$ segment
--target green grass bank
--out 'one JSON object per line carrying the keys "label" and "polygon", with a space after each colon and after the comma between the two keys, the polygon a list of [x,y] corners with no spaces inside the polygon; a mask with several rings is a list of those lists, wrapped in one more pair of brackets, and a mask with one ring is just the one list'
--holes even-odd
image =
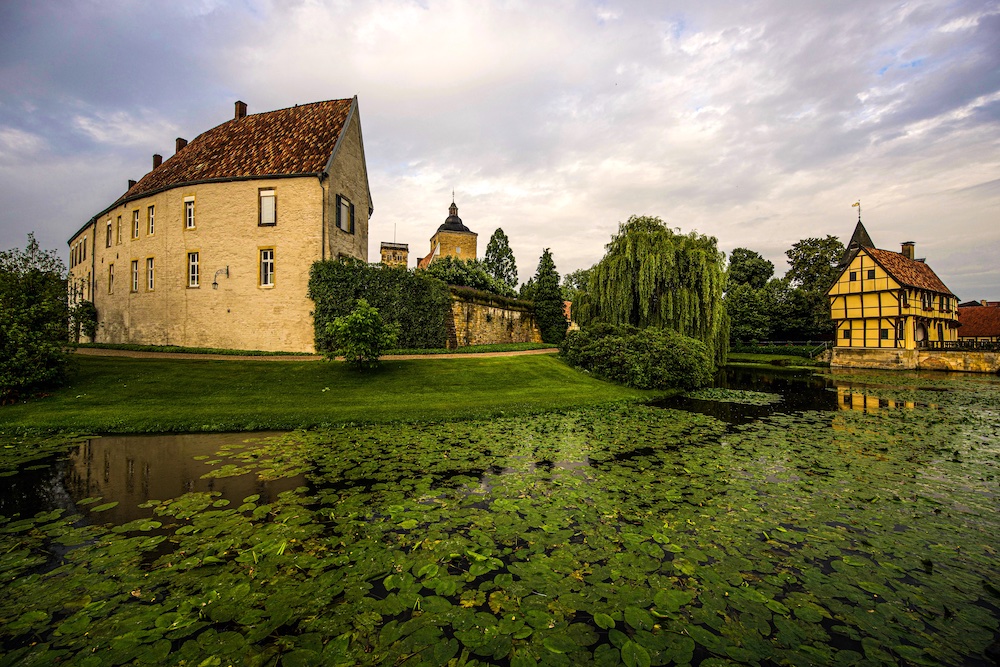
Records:
{"label": "green grass bank", "polygon": [[435,421],[531,413],[626,400],[638,400],[659,397],[663,392],[633,390],[594,379],[564,364],[554,354],[484,358],[473,355],[460,359],[387,360],[375,372],[359,373],[339,362],[271,362],[251,360],[144,359],[78,356],[69,383],[49,395],[28,402],[0,407],[0,437],[24,433],[68,432],[119,433],[278,430],[350,423],[387,423],[401,421]]}

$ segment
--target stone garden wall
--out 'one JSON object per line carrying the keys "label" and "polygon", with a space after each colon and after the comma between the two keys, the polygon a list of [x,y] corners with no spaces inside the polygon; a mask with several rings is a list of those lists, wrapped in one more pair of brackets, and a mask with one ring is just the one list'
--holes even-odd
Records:
{"label": "stone garden wall", "polygon": [[448,323],[448,347],[452,348],[473,345],[531,342],[535,343],[542,342],[540,332],[536,323],[532,305],[527,302],[508,299],[470,290],[453,290],[450,316]]}

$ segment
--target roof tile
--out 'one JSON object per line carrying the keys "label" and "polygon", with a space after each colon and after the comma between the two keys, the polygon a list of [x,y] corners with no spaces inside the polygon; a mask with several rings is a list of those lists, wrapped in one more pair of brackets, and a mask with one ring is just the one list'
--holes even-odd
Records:
{"label": "roof tile", "polygon": [[944,294],[953,295],[950,291],[926,263],[910,259],[900,253],[876,248],[864,248],[864,252],[869,253],[896,281],[905,286],[928,290]]}
{"label": "roof tile", "polygon": [[975,306],[971,307],[960,307],[957,312],[961,326],[958,333],[962,337],[993,337],[1000,336],[1000,307],[982,306]]}
{"label": "roof tile", "polygon": [[318,173],[324,169],[342,132],[352,105],[353,99],[340,99],[313,103],[232,119],[201,134],[131,187],[119,201],[133,198],[183,183],[215,179],[259,177]]}

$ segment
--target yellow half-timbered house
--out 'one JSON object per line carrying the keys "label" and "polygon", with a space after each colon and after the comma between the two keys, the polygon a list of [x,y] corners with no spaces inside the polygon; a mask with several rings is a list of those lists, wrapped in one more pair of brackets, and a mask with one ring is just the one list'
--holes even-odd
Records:
{"label": "yellow half-timbered house", "polygon": [[914,258],[915,245],[911,242],[902,243],[902,253],[875,248],[860,220],[841,263],[842,273],[828,292],[832,318],[836,324],[837,348],[892,348],[912,350],[918,348],[943,348],[957,341],[958,318],[956,297],[924,261]]}

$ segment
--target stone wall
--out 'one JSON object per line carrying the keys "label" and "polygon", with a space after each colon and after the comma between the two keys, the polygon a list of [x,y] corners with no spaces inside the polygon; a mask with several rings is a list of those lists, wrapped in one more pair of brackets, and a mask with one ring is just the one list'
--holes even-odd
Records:
{"label": "stone wall", "polygon": [[448,319],[448,348],[453,348],[474,345],[531,342],[542,342],[540,331],[535,321],[533,309],[526,303],[507,299],[493,298],[486,293],[453,292],[450,317]]}
{"label": "stone wall", "polygon": [[852,348],[832,348],[831,367],[880,369],[885,370],[936,370],[962,372],[995,373],[1000,372],[1000,352],[947,351],[919,349],[909,350],[902,349]]}

